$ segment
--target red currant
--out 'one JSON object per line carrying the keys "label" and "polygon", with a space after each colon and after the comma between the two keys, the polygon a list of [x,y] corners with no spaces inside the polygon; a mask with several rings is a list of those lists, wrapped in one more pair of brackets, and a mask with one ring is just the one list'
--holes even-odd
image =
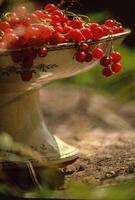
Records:
{"label": "red currant", "polygon": [[83,28],[82,30],[81,28],[81,33],[82,33],[86,40],[88,40],[92,39],[92,33],[90,29],[88,28]]}
{"label": "red currant", "polygon": [[112,32],[111,28],[110,28],[105,25],[101,25],[101,26],[103,30],[104,36],[106,36],[112,34]]}
{"label": "red currant", "polygon": [[111,68],[114,73],[119,73],[121,71],[122,65],[120,63],[116,63],[112,65]]}
{"label": "red currant", "polygon": [[57,7],[53,4],[47,4],[44,8],[44,10],[48,12],[49,13],[50,13],[57,9]]}
{"label": "red currant", "polygon": [[39,57],[45,57],[47,55],[48,51],[46,47],[43,47],[39,49],[38,52]]}
{"label": "red currant", "polygon": [[79,19],[74,19],[68,23],[68,26],[70,26],[75,29],[79,29],[83,28],[82,21]]}
{"label": "red currant", "polygon": [[89,52],[87,52],[85,61],[88,62],[92,61],[92,54]]}
{"label": "red currant", "polygon": [[114,20],[110,19],[109,19],[105,21],[105,25],[108,27],[113,28],[115,25],[116,24]]}
{"label": "red currant", "polygon": [[93,59],[94,58],[99,59],[103,57],[104,53],[102,49],[98,48],[95,48],[92,52]]}
{"label": "red currant", "polygon": [[111,72],[110,68],[104,68],[102,72],[102,74],[106,77],[110,77],[112,74],[112,70]]}
{"label": "red currant", "polygon": [[101,58],[100,63],[102,66],[107,67],[111,64],[112,60],[110,57],[105,56]]}
{"label": "red currant", "polygon": [[57,15],[54,15],[51,17],[53,24],[60,23],[61,22],[61,18]]}
{"label": "red currant", "polygon": [[11,28],[9,23],[6,21],[0,21],[0,30],[4,31],[8,28]]}
{"label": "red currant", "polygon": [[85,40],[85,37],[84,37],[79,29],[72,29],[66,36],[66,38],[73,41],[80,42]]}
{"label": "red currant", "polygon": [[84,62],[86,59],[86,53],[82,51],[78,51],[80,52],[77,52],[75,56],[77,61],[80,62]]}
{"label": "red currant", "polygon": [[21,74],[21,76],[22,80],[28,82],[26,81],[30,81],[32,78],[32,72],[28,70],[27,71],[23,71]]}
{"label": "red currant", "polygon": [[88,51],[89,47],[90,46],[86,43],[82,43],[80,46],[80,50],[85,52]]}
{"label": "red currant", "polygon": [[93,39],[98,39],[102,37],[103,37],[104,33],[103,29],[101,29],[103,28],[99,26],[95,28],[94,27],[92,31]]}
{"label": "red currant", "polygon": [[89,25],[89,27],[91,30],[92,32],[95,28],[100,27],[100,25],[96,23],[93,23]]}
{"label": "red currant", "polygon": [[120,53],[118,52],[113,51],[110,53],[110,57],[111,56],[114,63],[116,63],[120,62],[120,61],[122,57]]}

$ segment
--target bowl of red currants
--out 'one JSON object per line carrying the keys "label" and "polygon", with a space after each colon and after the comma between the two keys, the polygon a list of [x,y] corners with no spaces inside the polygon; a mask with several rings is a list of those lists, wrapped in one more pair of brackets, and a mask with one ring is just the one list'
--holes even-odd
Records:
{"label": "bowl of red currants", "polygon": [[113,74],[117,73],[121,70],[121,66],[120,62],[121,58],[121,54],[112,49],[121,42],[130,31],[123,28],[121,24],[111,19],[106,20],[104,24],[92,23],[89,22],[86,16],[81,17],[73,13],[61,10],[53,4],[49,4],[45,6],[44,10],[36,10],[31,13],[30,14],[24,6],[15,8],[13,12],[9,12],[5,14],[0,22],[0,57],[1,63],[0,72],[4,71],[20,74],[21,81],[32,81],[32,77],[38,79],[42,74],[37,72],[45,72],[44,81],[49,81],[54,79],[58,79],[74,75],[83,71],[90,69],[100,61],[100,62],[103,67],[102,72],[104,76],[110,76]]}
{"label": "bowl of red currants", "polygon": [[50,81],[69,77],[91,69],[100,63],[103,76],[108,77],[115,75],[121,71],[122,66],[120,62],[122,58],[120,53],[114,49],[121,43],[130,32],[130,30],[123,27],[120,23],[113,19],[106,20],[103,24],[91,23],[88,17],[83,15],[77,15],[74,13],[68,11],[62,10],[53,4],[48,4],[41,10],[35,10],[29,13],[27,8],[23,6],[15,8],[12,12],[5,13],[0,21],[0,82],[1,86],[0,91],[0,132],[7,132],[17,141],[30,146],[38,151],[42,154],[43,158],[48,160],[48,162],[61,163],[73,160],[78,156],[78,150],[75,148],[65,143],[51,134],[45,126],[43,122],[44,121],[40,110],[39,101],[39,90],[43,84],[50,82]]}

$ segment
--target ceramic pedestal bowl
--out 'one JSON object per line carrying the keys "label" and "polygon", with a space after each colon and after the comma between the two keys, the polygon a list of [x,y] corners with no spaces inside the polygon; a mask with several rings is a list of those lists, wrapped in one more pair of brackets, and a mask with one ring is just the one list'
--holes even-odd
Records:
{"label": "ceramic pedestal bowl", "polygon": [[[51,81],[68,77],[73,76],[82,72],[89,70],[98,64],[98,61],[94,59],[88,63],[80,63],[73,59],[73,56],[76,50],[74,43],[68,43],[55,46],[48,46],[48,54],[45,58],[41,58],[37,57],[34,61],[34,65],[31,69],[33,73],[33,76],[31,80],[27,82],[22,81],[20,76],[21,70],[20,65],[13,63],[9,50],[0,50],[0,132],[6,132],[11,135],[14,140],[29,146],[41,153],[43,159],[47,159],[48,164],[56,164],[74,160],[78,157],[79,151],[75,148],[65,143],[55,136],[51,134],[44,124],[44,120],[40,108],[40,100],[39,91],[42,85],[51,82]],[[109,49],[113,42],[114,47],[118,46],[130,32],[130,30],[126,30],[122,33],[113,35],[111,38],[107,36],[95,42],[89,42],[90,47],[98,44],[105,52]]]}

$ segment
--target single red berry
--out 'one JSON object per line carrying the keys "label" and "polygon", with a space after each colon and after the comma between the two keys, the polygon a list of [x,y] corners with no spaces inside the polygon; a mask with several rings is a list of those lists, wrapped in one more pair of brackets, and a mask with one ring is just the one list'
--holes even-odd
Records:
{"label": "single red berry", "polygon": [[112,70],[111,72],[110,68],[104,68],[102,72],[102,74],[106,77],[110,77],[112,74]]}
{"label": "single red berry", "polygon": [[14,33],[14,29],[10,28],[6,28],[8,29],[5,29],[4,33],[7,34],[11,34],[9,33],[13,34]]}
{"label": "single red berry", "polygon": [[88,28],[83,28],[82,30],[81,28],[81,33],[82,33],[86,40],[88,40],[92,39],[92,33],[90,29]]}
{"label": "single red berry", "polygon": [[84,42],[84,44],[83,42],[80,46],[80,50],[86,52],[89,50],[89,45],[88,44]]}
{"label": "single red berry", "polygon": [[5,40],[7,44],[7,48],[10,49],[14,49],[18,47],[18,43],[19,39],[14,33],[8,33],[4,35],[3,39]]}
{"label": "single red berry", "polygon": [[44,10],[48,12],[49,13],[53,12],[54,10],[59,9],[53,4],[47,4],[44,8]]}
{"label": "single red berry", "polygon": [[114,20],[110,19],[109,19],[105,21],[105,25],[108,27],[113,28],[115,25],[116,24]]}
{"label": "single red berry", "polygon": [[95,28],[99,27],[101,26],[97,23],[92,23],[88,25],[90,26],[89,27],[92,32]]}
{"label": "single red berry", "polygon": [[110,57],[111,56],[114,63],[116,63],[120,62],[120,61],[122,57],[120,53],[115,51],[113,51],[110,53]]}
{"label": "single red berry", "polygon": [[84,62],[86,59],[86,53],[82,51],[78,51],[80,52],[77,52],[75,56],[77,61],[80,62]]}
{"label": "single red berry", "polygon": [[115,26],[112,28],[113,34],[115,34],[119,33],[119,27],[117,26]]}
{"label": "single red berry", "polygon": [[9,16],[7,19],[7,21],[10,25],[12,28],[16,26],[18,23],[19,25],[19,20],[20,22],[19,17],[12,15],[14,16]]}
{"label": "single red berry", "polygon": [[93,58],[91,52],[87,52],[85,61],[88,62],[90,62],[92,59]]}
{"label": "single red berry", "polygon": [[52,16],[55,15],[59,16],[61,19],[63,16],[63,12],[60,10],[57,9],[55,10],[51,13]]}
{"label": "single red berry", "polygon": [[52,37],[52,31],[50,27],[46,25],[40,25],[38,28],[38,40],[40,44],[40,46],[44,44],[45,42],[50,40]]}
{"label": "single red berry", "polygon": [[118,30],[119,28],[119,33],[124,32],[124,27],[123,26],[119,26]]}
{"label": "single red berry", "polygon": [[73,41],[80,42],[85,40],[85,37],[84,37],[79,29],[72,29],[67,35],[66,33],[66,38]]}
{"label": "single red berry", "polygon": [[100,26],[99,26],[95,28],[94,27],[92,31],[93,39],[99,39],[104,36],[104,32],[102,27]]}
{"label": "single red berry", "polygon": [[106,36],[112,34],[112,32],[111,28],[110,28],[103,24],[102,26],[101,24],[102,30],[103,28],[104,36]]}
{"label": "single red berry", "polygon": [[75,19],[77,18],[74,19],[68,23],[68,26],[70,26],[75,29],[82,29],[83,28],[82,21],[79,19]]}
{"label": "single red berry", "polygon": [[10,24],[6,21],[0,21],[0,30],[4,31],[8,28],[11,28]]}
{"label": "single red berry", "polygon": [[61,23],[61,18],[57,15],[52,15],[51,19],[53,24],[57,23]]}
{"label": "single red berry", "polygon": [[28,82],[26,81],[30,81],[32,78],[32,72],[28,70],[27,71],[23,71],[21,74],[21,76],[22,80]]}
{"label": "single red berry", "polygon": [[101,65],[105,67],[109,67],[109,65],[110,65],[112,61],[111,57],[105,56],[101,58],[100,63]]}
{"label": "single red berry", "polygon": [[43,48],[39,48],[38,53],[39,57],[45,57],[47,55],[48,51],[46,47],[41,47]]}
{"label": "single red berry", "polygon": [[116,63],[112,65],[111,68],[114,73],[119,73],[121,71],[122,65],[120,63]]}
{"label": "single red berry", "polygon": [[95,48],[92,52],[93,59],[94,58],[99,59],[103,57],[104,53],[102,49],[98,48]]}
{"label": "single red berry", "polygon": [[57,33],[61,33],[62,35],[63,31],[63,27],[59,24],[55,26],[55,30]]}
{"label": "single red berry", "polygon": [[59,43],[65,43],[66,40],[64,35],[60,34],[61,33],[56,33],[55,36],[58,44]]}

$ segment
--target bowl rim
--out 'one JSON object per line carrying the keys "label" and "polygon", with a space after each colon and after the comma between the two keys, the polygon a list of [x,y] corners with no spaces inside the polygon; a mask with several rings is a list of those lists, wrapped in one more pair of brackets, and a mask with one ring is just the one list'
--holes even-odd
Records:
{"label": "bowl rim", "polygon": [[[112,41],[125,37],[131,33],[131,30],[128,28],[127,27],[124,31],[124,32],[119,33],[110,35],[109,36],[105,36],[98,40],[91,41],[91,40],[86,41],[87,44],[92,45],[102,43],[106,41]],[[48,50],[49,51],[53,51],[67,49],[75,48],[77,45],[77,43],[75,42],[70,42],[66,43],[63,43],[55,45],[44,45],[42,46],[46,46]],[[24,47],[26,48],[10,49],[0,49],[0,55],[13,53],[14,52],[19,51],[23,51],[21,50],[26,49],[30,47]],[[41,47],[37,47],[34,49],[38,49]]]}

